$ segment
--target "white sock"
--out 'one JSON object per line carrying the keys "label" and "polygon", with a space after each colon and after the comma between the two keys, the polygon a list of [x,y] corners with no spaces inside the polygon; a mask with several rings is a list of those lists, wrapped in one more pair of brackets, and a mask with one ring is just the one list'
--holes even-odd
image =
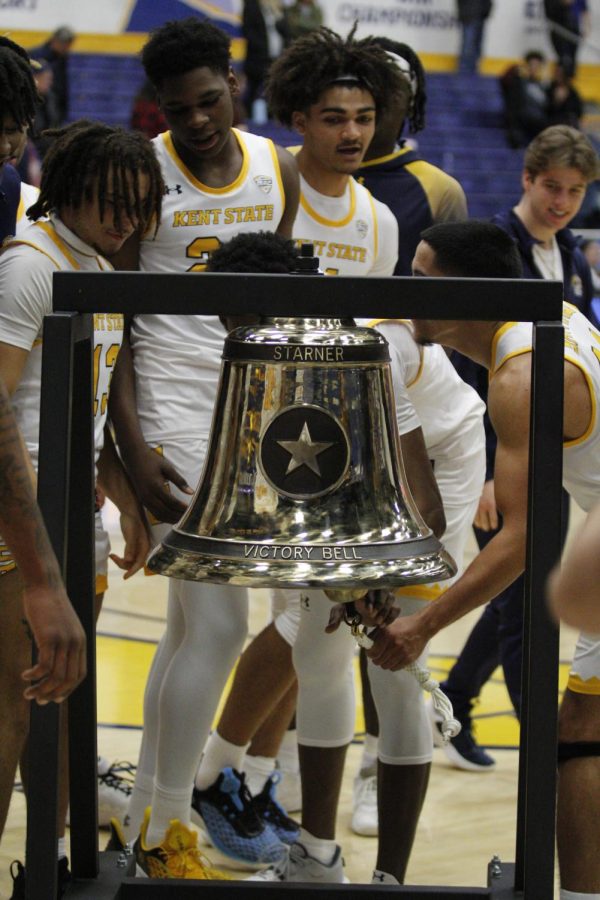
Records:
{"label": "white sock", "polygon": [[146,808],[152,805],[154,782],[153,776],[145,774],[138,769],[136,774],[134,787],[129,802],[128,809],[123,821],[123,830],[125,838],[129,842],[134,842],[140,832]]}
{"label": "white sock", "polygon": [[337,848],[337,844],[335,840],[317,838],[305,829],[301,828],[298,840],[306,849],[310,856],[325,864],[331,863]]}
{"label": "white sock", "polygon": [[362,756],[359,771],[371,769],[376,765],[378,750],[378,737],[366,733],[365,735]]}
{"label": "white sock", "polygon": [[275,768],[275,759],[270,757],[260,756],[254,756],[246,754],[243,764],[243,770],[246,774],[246,783],[250,791],[253,796],[261,792],[264,786],[266,781],[273,772]]}
{"label": "white sock", "polygon": [[379,884],[398,885],[400,884],[395,877],[388,873],[378,869],[374,869],[373,871],[371,883],[374,884]]}
{"label": "white sock", "polygon": [[285,732],[277,757],[280,768],[290,771],[299,771],[297,729],[290,729]]}
{"label": "white sock", "polygon": [[196,787],[200,790],[206,789],[213,784],[224,767],[231,767],[239,771],[242,767],[244,757],[249,745],[238,746],[223,739],[215,730],[209,737],[195,779]]}
{"label": "white sock", "polygon": [[574,892],[560,888],[560,900],[600,900],[600,893],[596,892],[592,893],[588,893]]}
{"label": "white sock", "polygon": [[186,827],[190,827],[190,813],[192,790],[192,786],[183,791],[170,791],[155,782],[152,804],[152,810],[146,836],[146,847],[152,847],[161,844],[172,819],[177,819]]}
{"label": "white sock", "polygon": [[59,860],[67,856],[66,845],[66,837],[61,837],[63,838],[58,838],[57,849],[57,859]]}

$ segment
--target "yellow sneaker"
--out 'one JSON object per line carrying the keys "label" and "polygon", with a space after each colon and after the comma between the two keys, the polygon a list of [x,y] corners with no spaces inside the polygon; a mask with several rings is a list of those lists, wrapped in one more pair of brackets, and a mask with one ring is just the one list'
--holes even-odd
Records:
{"label": "yellow sneaker", "polygon": [[137,876],[161,879],[171,878],[197,880],[231,880],[230,876],[212,867],[210,863],[199,851],[197,841],[197,834],[177,820],[172,820],[160,845],[150,848],[146,846],[146,837],[151,811],[149,806],[146,810],[140,834],[134,844]]}

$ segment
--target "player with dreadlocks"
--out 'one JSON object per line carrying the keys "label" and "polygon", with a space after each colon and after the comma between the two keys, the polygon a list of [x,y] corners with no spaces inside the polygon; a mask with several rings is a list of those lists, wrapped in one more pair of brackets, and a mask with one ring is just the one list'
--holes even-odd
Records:
{"label": "player with dreadlocks", "polygon": [[383,50],[373,44],[355,41],[352,31],[345,39],[325,27],[296,41],[285,50],[272,66],[266,83],[266,94],[272,113],[283,124],[296,130],[304,140],[297,157],[301,180],[301,200],[293,231],[294,238],[301,243],[312,243],[326,273],[348,275],[392,275],[398,255],[398,228],[395,218],[384,205],[371,197],[370,193],[351,178],[360,165],[374,133],[376,117],[384,111],[388,97],[395,95],[401,86],[402,75]]}
{"label": "player with dreadlocks", "polygon": [[389,58],[397,67],[402,77],[397,91],[389,97],[386,109],[377,119],[375,133],[356,176],[372,193],[379,200],[389,206],[398,221],[399,230],[398,261],[395,271],[396,275],[410,275],[412,259],[422,231],[431,225],[444,222],[466,220],[467,206],[463,189],[457,181],[442,170],[422,159],[419,153],[405,141],[406,132],[416,134],[425,127],[426,91],[425,74],[418,56],[408,45],[383,37],[369,37],[360,43],[364,46],[377,46],[385,51]]}
{"label": "player with dreadlocks", "polygon": [[10,163],[19,151],[24,133],[32,125],[39,101],[38,93],[26,52],[18,45],[6,38],[0,38],[0,243],[8,236],[15,235],[17,213],[20,197],[20,179],[16,171]]}
{"label": "player with dreadlocks", "polygon": [[[53,132],[54,142],[43,163],[39,200],[28,210],[31,218],[37,220],[4,247],[0,256],[0,377],[5,379],[33,467],[37,468],[43,316],[52,311],[52,276],[55,271],[107,271],[113,268],[105,257],[114,254],[137,227],[153,230],[159,221],[164,188],[159,166],[149,142],[142,135],[84,120]],[[122,338],[123,318],[121,314],[94,315],[94,426],[98,482],[120,509],[125,546],[123,557],[111,556],[128,578],[141,568],[150,545],[142,511],[117,457],[105,426],[109,386]],[[0,547],[0,658],[2,662],[0,693],[0,731],[3,736],[3,751],[0,757],[0,828],[4,826],[17,766],[28,733],[28,709],[21,690],[19,677],[31,658],[31,642],[22,624],[22,578],[7,548]],[[98,511],[96,515],[96,592],[98,612],[106,582],[109,542]],[[68,800],[63,756],[59,813],[59,881],[62,889],[69,877],[66,859],[64,833]],[[15,896],[23,896],[25,872],[20,864],[15,868]]]}

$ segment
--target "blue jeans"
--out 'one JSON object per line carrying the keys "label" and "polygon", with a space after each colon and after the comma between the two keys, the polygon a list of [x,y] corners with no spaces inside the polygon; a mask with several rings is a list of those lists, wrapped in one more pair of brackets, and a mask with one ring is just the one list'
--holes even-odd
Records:
{"label": "blue jeans", "polygon": [[484,19],[476,20],[463,24],[462,29],[462,41],[459,59],[459,72],[466,73],[476,73],[479,59],[481,55],[484,27]]}

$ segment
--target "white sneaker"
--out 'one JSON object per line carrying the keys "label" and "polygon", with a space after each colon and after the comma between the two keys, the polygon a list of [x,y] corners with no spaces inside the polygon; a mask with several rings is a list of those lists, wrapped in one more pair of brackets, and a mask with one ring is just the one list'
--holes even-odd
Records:
{"label": "white sneaker", "polygon": [[361,770],[354,780],[353,793],[353,807],[351,827],[354,832],[363,836],[378,836],[377,782],[377,776],[372,769]]}
{"label": "white sneaker", "polygon": [[388,873],[381,871],[383,870],[374,869],[371,881],[371,884],[400,885],[396,878]]}
{"label": "white sneaker", "polygon": [[331,863],[324,863],[310,856],[304,845],[299,842],[294,842],[289,849],[289,853],[276,863],[250,877],[245,880],[258,881],[301,882],[318,883],[350,883],[348,878],[344,874],[341,847],[337,845]]}
{"label": "white sneaker", "polygon": [[[129,802],[133,787],[136,768],[131,762],[115,762],[111,764],[106,758],[99,756],[97,765],[98,773],[98,823],[100,828],[110,828],[112,818],[123,822],[127,813]],[[66,824],[70,827],[70,808],[67,808]]]}
{"label": "white sneaker", "polygon": [[99,827],[109,827],[112,817],[122,822],[127,812],[135,776],[135,766],[127,762],[115,762],[111,764],[104,757],[98,757],[98,813]]}
{"label": "white sneaker", "polygon": [[298,766],[292,766],[288,767],[284,762],[283,766],[278,760],[277,766],[277,770],[282,777],[277,786],[277,799],[280,804],[288,813],[299,812],[302,808],[302,801],[300,771]]}

